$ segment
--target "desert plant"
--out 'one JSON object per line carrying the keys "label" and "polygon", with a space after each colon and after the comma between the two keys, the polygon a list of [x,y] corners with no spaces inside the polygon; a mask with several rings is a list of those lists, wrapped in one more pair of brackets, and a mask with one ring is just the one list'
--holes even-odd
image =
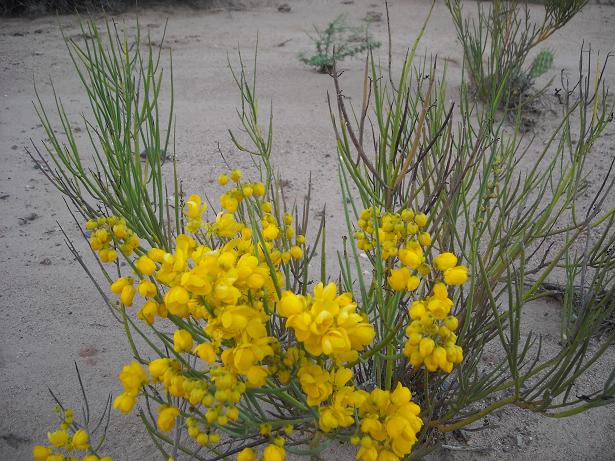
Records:
{"label": "desert plant", "polygon": [[[358,278],[364,304],[379,312],[396,311],[409,304],[405,292],[401,298],[387,287],[386,276],[395,272],[397,265],[408,266],[401,254],[396,258],[382,257],[377,248],[366,248],[375,269],[367,280],[360,269],[359,252],[365,248],[360,209],[377,207],[383,216],[402,206],[426,211],[430,216],[429,230],[434,246],[448,249],[460,257],[471,275],[469,284],[455,299],[454,315],[459,319],[458,343],[464,351],[464,362],[450,374],[434,375],[416,368],[412,357],[397,356],[397,363],[390,365],[391,353],[370,357],[377,384],[389,378],[384,368],[391,365],[395,376],[412,389],[422,410],[425,427],[418,442],[426,451],[438,443],[444,433],[464,428],[503,406],[512,405],[551,417],[566,417],[596,406],[615,402],[614,374],[587,396],[573,396],[573,385],[613,345],[615,334],[612,330],[590,349],[595,334],[615,310],[613,242],[615,209],[603,206],[614,186],[612,159],[601,186],[580,214],[583,191],[588,189],[584,168],[593,145],[612,118],[613,105],[608,105],[602,79],[605,66],[592,75],[591,60],[583,49],[578,81],[561,80],[567,96],[562,102],[562,121],[537,157],[525,169],[521,165],[529,153],[522,147],[519,123],[509,134],[495,116],[501,104],[501,91],[483,107],[472,104],[467,85],[462,83],[457,131],[452,128],[453,107],[446,107],[445,80],[435,80],[435,64],[413,68],[414,47],[396,85],[389,84],[373,61],[363,84],[363,99],[360,110],[348,110],[339,75],[333,71],[336,110],[331,109],[342,166],[340,174],[349,232],[358,236],[358,244],[351,243],[346,251],[355,261],[343,265],[348,290]],[[562,348],[551,356],[542,352],[542,339],[520,323],[529,302],[544,296],[554,286],[545,282],[562,270],[566,275],[562,289],[567,304],[562,315]],[[485,371],[482,356],[486,350],[496,354],[501,361]],[[365,143],[364,129],[370,103],[372,108],[372,139]],[[400,343],[413,340],[414,331],[393,330]],[[581,138],[578,144],[570,142],[573,130]],[[411,303],[410,316],[421,318]],[[373,146],[375,152],[368,154],[364,146]]]}
{"label": "desert plant", "polygon": [[548,50],[542,50],[536,57],[530,67],[525,67],[529,53],[537,46],[545,41],[555,32],[567,24],[586,4],[588,0],[544,1],[544,15],[537,19],[531,13],[527,0],[494,0],[487,8],[477,1],[478,15],[475,19],[463,14],[463,0],[447,0],[446,4],[451,14],[458,38],[463,47],[465,65],[477,94],[483,101],[500,100],[503,107],[515,108],[532,99],[532,89],[535,79],[547,71],[552,66],[553,54]]}
{"label": "desert plant", "polygon": [[369,35],[366,28],[349,26],[346,21],[343,15],[340,15],[321,30],[314,26],[315,35],[310,37],[316,48],[314,54],[308,54],[304,53],[300,54],[299,59],[306,64],[317,69],[320,73],[326,73],[330,72],[335,61],[339,62],[348,57],[352,57],[365,51],[380,47],[380,43],[372,39]]}
{"label": "desert plant", "polygon": [[[161,166],[161,146],[171,146],[172,114],[163,126],[159,121],[162,81],[158,50],[133,45],[109,26],[107,45],[93,23],[85,46],[68,41],[93,109],[94,120],[86,120],[94,154],[90,168],[74,142],[71,125],[59,98],[55,98],[65,140],[61,141],[39,99],[38,110],[49,139],[35,160],[86,222],[84,232],[106,283],[102,283],[68,238],[69,248],[90,277],[126,333],[133,360],[118,375],[124,391],[112,404],[124,414],[135,410],[163,458],[255,460],[259,449],[265,461],[283,460],[287,452],[319,459],[332,440],[358,445],[357,457],[365,461],[418,458],[438,446],[444,433],[463,428],[502,406],[512,405],[558,418],[615,402],[614,376],[587,396],[571,396],[572,385],[614,344],[615,332],[610,332],[590,349],[596,327],[613,312],[613,253],[602,251],[611,248],[615,209],[601,209],[614,184],[609,170],[583,216],[576,213],[586,188],[584,162],[609,120],[601,74],[591,75],[582,67],[579,84],[566,86],[562,123],[529,169],[520,168],[523,153],[518,129],[509,134],[493,117],[501,102],[495,99],[483,110],[471,102],[467,86],[462,86],[457,127],[435,64],[415,63],[415,52],[424,28],[406,57],[395,87],[372,58],[367,60],[360,111],[349,109],[335,63],[331,71],[336,92],[331,101],[331,113],[340,160],[339,175],[348,234],[338,255],[339,273],[327,263],[324,219],[316,226],[308,225],[310,189],[302,207],[289,207],[271,158],[273,133],[272,118],[260,115],[255,80],[241,60],[232,72],[241,96],[239,118],[243,134],[230,133],[236,148],[252,158],[260,176],[249,181],[238,169],[222,173],[217,180],[223,188],[219,212],[210,215],[200,195],[183,196],[174,168]],[[543,282],[559,268],[566,274],[565,299],[593,273],[591,291],[582,291],[583,302],[564,311],[561,350],[545,358],[540,338],[520,326],[526,304],[542,295]],[[54,451],[74,455],[77,448],[96,457],[88,443],[70,444],[77,427],[65,426],[50,441],[53,446],[36,448],[44,460]],[[501,361],[493,367],[480,361],[488,347]],[[574,113],[579,124],[578,143],[570,142]],[[373,122],[370,143],[364,134],[370,109]],[[556,234],[565,236],[555,250],[550,241]],[[166,196],[166,179],[173,183],[174,196]],[[580,238],[588,242],[575,254]],[[147,152],[144,166],[138,153]],[[305,236],[315,228],[315,239]]]}

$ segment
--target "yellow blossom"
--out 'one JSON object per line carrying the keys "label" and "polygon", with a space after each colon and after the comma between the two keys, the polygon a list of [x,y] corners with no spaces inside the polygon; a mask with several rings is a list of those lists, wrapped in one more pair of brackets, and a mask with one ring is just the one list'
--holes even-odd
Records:
{"label": "yellow blossom", "polygon": [[194,351],[199,357],[202,360],[210,364],[214,363],[216,360],[216,353],[214,348],[212,344],[207,342],[205,342],[198,345],[197,346]]}
{"label": "yellow blossom", "polygon": [[248,448],[244,448],[241,452],[240,451],[237,457],[237,461],[256,461],[257,457],[255,452],[252,448],[246,447]]}
{"label": "yellow blossom", "polygon": [[175,331],[174,336],[174,348],[175,352],[191,352],[193,345],[193,340],[192,336],[189,331],[181,329]]}
{"label": "yellow blossom", "polygon": [[454,254],[449,252],[444,252],[446,253],[442,253],[434,258],[434,264],[437,269],[441,271],[445,271],[456,266],[458,259]]}
{"label": "yellow blossom", "polygon": [[157,419],[157,425],[159,430],[163,432],[168,432],[172,430],[175,425],[177,416],[179,415],[179,409],[175,407],[171,406],[166,406],[161,408],[159,415]]}
{"label": "yellow blossom", "polygon": [[461,285],[465,283],[468,277],[468,268],[464,266],[456,266],[446,270],[444,273],[444,279],[447,284],[452,285]]}
{"label": "yellow blossom", "polygon": [[52,450],[46,446],[42,446],[38,445],[33,448],[33,457],[35,461],[46,461],[48,457],[52,454]]}
{"label": "yellow blossom", "polygon": [[136,397],[127,393],[123,393],[116,397],[113,403],[113,408],[119,410],[123,413],[127,413],[131,412],[134,407],[136,403]]}
{"label": "yellow blossom", "polygon": [[229,181],[229,177],[225,174],[220,174],[218,177],[218,182],[221,186],[225,186]]}
{"label": "yellow blossom", "polygon": [[284,461],[286,456],[284,448],[274,444],[269,444],[263,451],[263,461]]}
{"label": "yellow blossom", "polygon": [[48,433],[48,439],[50,443],[56,447],[62,447],[66,445],[69,439],[68,433],[64,430],[60,430]]}
{"label": "yellow blossom", "polygon": [[85,430],[81,429],[76,431],[73,435],[72,440],[73,447],[78,450],[86,450],[89,446],[89,435]]}
{"label": "yellow blossom", "polygon": [[230,174],[230,178],[235,182],[239,182],[242,176],[242,174],[241,170],[235,169],[236,170],[232,170]]}
{"label": "yellow blossom", "polygon": [[198,195],[194,194],[189,197],[185,204],[185,207],[183,212],[185,216],[192,220],[200,218],[206,209],[206,204],[202,202],[202,198]]}

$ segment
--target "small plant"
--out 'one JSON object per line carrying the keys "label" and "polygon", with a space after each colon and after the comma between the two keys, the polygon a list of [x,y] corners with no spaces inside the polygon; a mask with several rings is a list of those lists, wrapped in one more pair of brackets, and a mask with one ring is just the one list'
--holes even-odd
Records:
{"label": "small plant", "polygon": [[465,64],[477,94],[482,101],[499,100],[503,108],[518,108],[543,92],[531,92],[535,79],[549,70],[553,61],[553,53],[548,50],[542,50],[528,69],[524,66],[530,51],[568,23],[581,9],[588,0],[551,0],[544,2],[544,16],[538,21],[531,15],[527,0],[495,0],[486,8],[478,1],[478,18],[469,19],[463,15],[463,0],[447,0],[446,4],[452,16],[459,40],[463,47]]}
{"label": "small plant", "polygon": [[320,73],[329,73],[333,68],[335,61],[339,62],[343,60],[347,57],[352,57],[364,51],[380,47],[380,43],[371,39],[365,27],[354,27],[346,24],[344,16],[340,15],[334,20],[323,30],[321,30],[314,26],[316,35],[310,37],[314,44],[316,49],[315,54],[307,55],[302,53],[299,57],[302,62],[317,69]]}

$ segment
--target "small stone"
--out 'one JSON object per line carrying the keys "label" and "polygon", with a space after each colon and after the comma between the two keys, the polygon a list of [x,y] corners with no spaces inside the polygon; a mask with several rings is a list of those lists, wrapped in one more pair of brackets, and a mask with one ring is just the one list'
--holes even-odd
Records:
{"label": "small stone", "polygon": [[31,213],[25,217],[21,218],[19,218],[21,222],[20,221],[20,225],[25,225],[39,218],[39,215],[33,212],[34,213]]}
{"label": "small stone", "polygon": [[522,448],[523,446],[523,439],[521,435],[519,434],[517,434],[516,437],[516,444],[518,448]]}

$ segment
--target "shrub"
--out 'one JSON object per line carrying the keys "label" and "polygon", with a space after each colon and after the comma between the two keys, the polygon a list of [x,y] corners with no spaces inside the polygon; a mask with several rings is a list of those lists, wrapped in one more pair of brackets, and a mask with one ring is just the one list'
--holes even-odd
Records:
{"label": "shrub", "polygon": [[306,64],[315,68],[322,73],[329,73],[332,69],[335,61],[339,62],[348,57],[352,57],[365,51],[380,47],[380,43],[371,39],[367,32],[367,28],[357,27],[353,27],[346,24],[344,16],[340,15],[327,26],[324,30],[319,30],[315,25],[314,28],[316,35],[310,37],[316,49],[314,54],[309,55],[305,54],[300,54],[299,59]]}
{"label": "shrub", "polygon": [[494,0],[487,9],[478,2],[478,16],[475,20],[463,16],[463,0],[447,0],[446,4],[451,14],[458,38],[462,45],[466,67],[479,98],[487,102],[499,99],[504,108],[517,108],[532,99],[532,89],[535,79],[546,72],[552,66],[553,56],[551,51],[543,50],[538,54],[529,68],[525,67],[526,60],[532,50],[569,22],[586,4],[588,0],[544,1],[544,15],[540,21],[531,16],[527,0]]}
{"label": "shrub", "polygon": [[[501,102],[496,98],[484,109],[470,102],[467,86],[462,84],[458,123],[455,130],[443,80],[436,80],[435,63],[415,65],[415,51],[424,29],[407,55],[395,86],[371,58],[366,63],[363,98],[358,116],[348,107],[334,62],[332,72],[336,93],[330,105],[340,163],[339,176],[348,237],[338,255],[339,274],[328,272],[323,218],[313,239],[307,235],[310,189],[303,207],[287,207],[271,158],[273,127],[260,119],[255,76],[249,76],[242,61],[232,72],[242,97],[239,119],[247,142],[230,133],[237,149],[253,158],[259,176],[250,180],[237,169],[220,173],[220,213],[211,214],[198,194],[184,199],[175,172],[169,179],[172,193],[168,196],[160,152],[174,146],[172,105],[164,117],[158,103],[162,87],[159,49],[132,47],[108,28],[109,41],[105,44],[94,24],[88,24],[88,46],[68,43],[91,103],[94,119],[87,123],[96,169],[86,168],[61,101],[55,97],[66,142],[61,141],[39,99],[37,109],[49,139],[35,158],[81,216],[107,285],[102,285],[69,240],[69,247],[98,288],[111,312],[125,331],[133,359],[118,375],[124,390],[112,406],[125,414],[135,410],[164,459],[187,455],[197,459],[236,457],[240,460],[284,460],[286,452],[319,458],[331,439],[357,445],[357,457],[363,461],[417,458],[438,447],[445,433],[464,428],[507,404],[552,417],[568,416],[615,401],[615,373],[586,396],[574,396],[573,384],[598,362],[615,340],[615,331],[595,340],[594,332],[615,310],[613,239],[615,209],[601,209],[613,188],[612,166],[582,214],[580,197],[587,192],[585,161],[610,119],[601,76],[581,67],[579,83],[565,87],[561,123],[532,167],[522,170],[519,128],[508,134],[494,116]],[[545,357],[540,338],[520,322],[528,303],[542,296],[543,283],[559,268],[566,274],[560,350]],[[62,412],[61,428],[50,436],[51,447],[35,447],[35,459],[47,459],[52,452],[81,450],[94,461],[101,446],[90,447],[87,426]],[[499,358],[494,366],[480,361],[487,347]],[[372,140],[366,142],[364,132],[368,112],[373,120]],[[570,142],[574,114],[578,122],[578,143]],[[582,302],[571,303],[580,284]],[[311,264],[320,246],[320,264]],[[555,248],[551,241],[554,236],[564,236]]]}

